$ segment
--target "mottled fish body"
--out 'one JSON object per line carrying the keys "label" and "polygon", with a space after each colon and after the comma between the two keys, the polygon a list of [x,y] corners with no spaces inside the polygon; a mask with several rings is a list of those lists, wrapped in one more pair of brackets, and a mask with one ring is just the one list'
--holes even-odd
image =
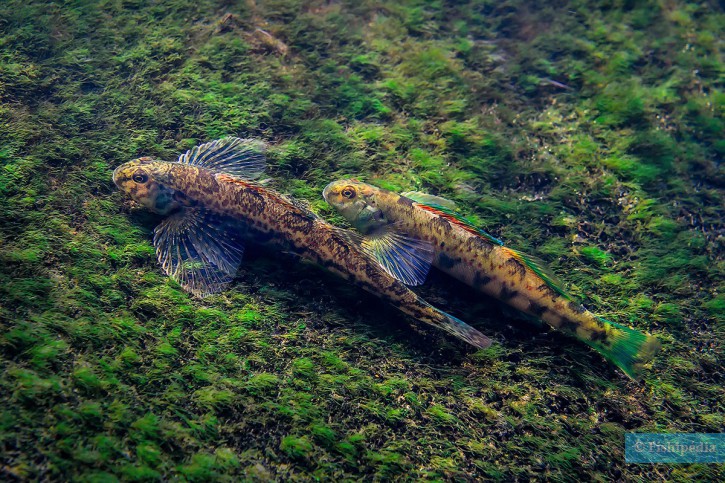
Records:
{"label": "mottled fish body", "polygon": [[[406,265],[406,254],[396,249],[395,242],[388,240],[392,233],[402,233],[428,245],[434,254],[432,261],[433,265],[464,283],[511,306],[522,313],[545,322],[553,328],[575,337],[599,351],[631,377],[636,377],[644,364],[651,360],[659,345],[658,341],[653,337],[596,316],[567,294],[542,264],[533,258],[503,245],[501,241],[481,230],[455,212],[455,204],[445,199],[420,193],[407,193],[402,195],[353,180],[340,180],[332,183],[325,188],[323,197],[365,235],[362,246],[385,247],[376,251],[384,266],[394,275],[401,271],[399,264]],[[416,284],[426,279],[423,270],[422,276],[406,282]]]}
{"label": "mottled fish body", "polygon": [[239,229],[230,224],[229,220],[239,223],[259,240],[280,242],[289,250],[328,269],[367,291],[384,299],[415,319],[442,329],[478,348],[486,348],[491,341],[478,331],[459,320],[433,307],[384,270],[357,245],[352,234],[329,224],[299,204],[253,181],[264,168],[263,144],[257,141],[227,138],[196,147],[180,157],[178,162],[167,162],[146,158],[140,158],[118,167],[114,173],[114,182],[135,200],[155,212],[169,216],[155,229],[154,240],[158,258],[164,270],[187,290],[200,297],[221,291],[232,279],[241,261],[244,240]]}

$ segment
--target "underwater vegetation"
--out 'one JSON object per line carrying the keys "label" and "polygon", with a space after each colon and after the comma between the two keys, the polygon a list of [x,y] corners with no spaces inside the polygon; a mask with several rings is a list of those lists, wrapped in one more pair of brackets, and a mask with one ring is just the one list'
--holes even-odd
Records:
{"label": "underwater vegetation", "polygon": [[[625,465],[624,432],[721,432],[724,424],[723,167],[723,12],[718,2],[646,1],[529,2],[519,1],[301,1],[6,0],[0,3],[0,480],[77,480],[399,479],[722,480],[722,464]],[[586,346],[512,318],[493,304],[439,273],[417,290],[427,300],[492,337],[497,343],[481,352],[400,316],[395,309],[320,270],[250,246],[236,278],[227,291],[198,301],[158,269],[151,234],[160,219],[129,202],[112,184],[113,168],[141,155],[171,161],[188,148],[229,135],[268,141],[270,187],[306,202],[315,213],[342,227],[347,224],[320,196],[329,181],[352,176],[396,192],[418,190],[454,200],[466,216],[508,245],[541,257],[593,313],[657,336],[663,348],[640,382],[631,381]]]}

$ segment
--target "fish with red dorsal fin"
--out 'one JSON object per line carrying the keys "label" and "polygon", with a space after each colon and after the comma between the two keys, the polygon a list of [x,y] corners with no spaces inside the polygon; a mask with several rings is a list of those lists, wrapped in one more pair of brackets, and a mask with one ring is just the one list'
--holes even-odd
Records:
{"label": "fish with red dorsal fin", "polygon": [[[418,285],[424,282],[428,270],[409,248],[415,242],[434,251],[435,255],[432,262],[436,267],[479,291],[498,299],[527,316],[542,320],[552,327],[579,339],[599,352],[632,378],[637,379],[645,364],[651,361],[659,347],[659,342],[652,336],[596,316],[569,296],[551,272],[539,261],[533,257],[505,246],[503,242],[479,228],[456,212],[455,203],[440,197],[417,192],[399,194],[352,179],[331,182],[323,191],[324,199],[361,232],[363,248],[381,263],[390,274],[410,285]],[[399,273],[415,273],[415,277],[400,278]],[[400,237],[405,238],[405,244],[398,242]]]}

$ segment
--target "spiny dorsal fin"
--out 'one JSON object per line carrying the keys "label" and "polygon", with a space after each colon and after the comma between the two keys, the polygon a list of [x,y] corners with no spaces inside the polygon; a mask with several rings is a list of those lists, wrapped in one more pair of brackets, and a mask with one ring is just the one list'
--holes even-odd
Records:
{"label": "spiny dorsal fin", "polygon": [[362,238],[360,245],[365,253],[376,261],[392,276],[406,285],[414,286],[423,284],[431,267],[434,256],[433,245],[429,242],[411,237],[396,230],[395,225],[389,225],[377,230],[373,233]]}
{"label": "spiny dorsal fin", "polygon": [[437,206],[444,207],[450,210],[456,210],[457,208],[456,203],[452,201],[445,198],[420,192],[416,191],[409,191],[401,194],[401,195],[419,203],[425,204],[431,206],[435,205]]}
{"label": "spiny dorsal fin", "polygon": [[198,297],[204,297],[223,290],[233,278],[241,262],[244,246],[229,221],[201,208],[183,208],[162,221],[154,231],[154,243],[158,260],[166,274],[174,279],[186,290]]}
{"label": "spiny dorsal fin", "polygon": [[421,202],[417,202],[417,205],[421,208],[435,213],[453,223],[476,235],[481,236],[490,242],[496,245],[503,246],[503,242],[485,231],[477,227],[474,223],[457,212],[447,207],[436,204],[430,204]]}
{"label": "spiny dorsal fin", "polygon": [[255,139],[243,139],[232,137],[227,137],[203,144],[195,147],[180,156],[178,162],[205,168],[215,172],[250,180],[255,179],[262,174],[266,166],[266,161],[264,153],[266,149],[266,145],[263,141]]}

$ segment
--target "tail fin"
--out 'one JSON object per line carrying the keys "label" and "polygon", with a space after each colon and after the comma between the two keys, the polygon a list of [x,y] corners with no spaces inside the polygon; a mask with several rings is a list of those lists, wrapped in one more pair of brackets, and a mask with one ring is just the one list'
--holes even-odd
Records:
{"label": "tail fin", "polygon": [[445,331],[459,339],[464,341],[478,348],[484,349],[489,347],[492,343],[491,339],[486,336],[476,329],[457,318],[426,303],[436,312],[438,316],[435,321],[430,323]]}
{"label": "tail fin", "polygon": [[608,326],[606,342],[598,341],[584,341],[617,366],[632,379],[638,380],[645,365],[652,360],[660,347],[660,343],[655,337],[616,323],[597,317],[598,320]]}

